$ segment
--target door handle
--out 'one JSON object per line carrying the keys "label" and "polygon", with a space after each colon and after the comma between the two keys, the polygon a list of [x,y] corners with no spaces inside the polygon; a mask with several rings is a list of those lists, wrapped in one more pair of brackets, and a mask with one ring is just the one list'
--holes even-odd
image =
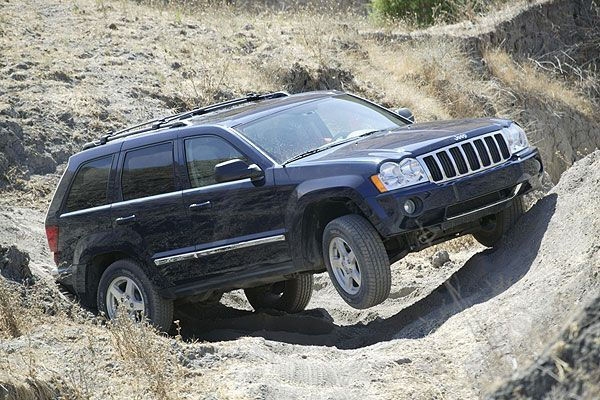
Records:
{"label": "door handle", "polygon": [[135,215],[131,215],[129,216],[116,218],[115,222],[120,225],[135,221],[136,217]]}
{"label": "door handle", "polygon": [[194,203],[190,205],[189,204],[189,209],[192,210],[196,210],[208,208],[212,208],[212,205],[210,201],[204,201],[206,202],[198,203]]}

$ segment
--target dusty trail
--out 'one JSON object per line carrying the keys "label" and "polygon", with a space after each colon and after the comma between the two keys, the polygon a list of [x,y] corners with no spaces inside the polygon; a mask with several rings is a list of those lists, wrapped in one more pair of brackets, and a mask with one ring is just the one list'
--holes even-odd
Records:
{"label": "dusty trail", "polygon": [[[278,15],[267,18],[228,14],[178,16],[173,10],[148,7],[146,2],[77,1],[69,2],[0,1],[0,106],[0,245],[15,245],[30,254],[33,273],[51,284],[51,263],[42,226],[45,206],[67,157],[80,149],[83,142],[110,129],[184,107],[251,91],[320,88],[325,84],[380,96],[386,104],[407,104],[426,120],[509,112],[532,126],[532,141],[547,149],[554,179],[577,159],[581,159],[562,175],[560,183],[527,212],[503,243],[488,250],[468,239],[456,241],[407,257],[393,266],[393,287],[389,300],[369,310],[352,310],[339,297],[325,275],[316,276],[314,296],[307,311],[296,315],[253,313],[240,291],[228,294],[213,308],[184,306],[178,312],[183,340],[151,334],[149,339],[132,340],[156,352],[155,363],[170,355],[184,372],[168,376],[172,398],[198,398],[210,393],[214,398],[417,399],[448,398],[481,398],[495,383],[530,365],[542,352],[547,355],[541,366],[556,360],[548,348],[581,309],[600,294],[600,152],[597,148],[597,104],[582,97],[580,89],[530,70],[499,56],[482,55],[489,67],[464,55],[460,47],[441,39],[405,43],[392,37],[384,40],[363,36],[358,30],[371,26],[361,19],[332,23],[317,18],[306,22]],[[64,375],[68,387],[86,388],[90,398],[145,398],[155,375],[146,375],[137,358],[129,370],[106,327],[89,321],[83,323],[67,313],[46,315],[23,336],[0,340],[0,385],[7,375],[25,385],[33,363],[37,379],[49,383]],[[556,4],[562,11],[572,3],[564,0],[537,2],[505,30],[512,41],[519,39],[521,22],[533,14],[541,22]],[[436,269],[430,259],[439,248],[449,251],[451,261]],[[221,76],[217,76],[224,55],[237,61]],[[534,23],[527,40],[537,40],[539,30]],[[562,12],[556,13],[553,27],[560,27]],[[589,115],[573,114],[572,109],[589,111]]]}

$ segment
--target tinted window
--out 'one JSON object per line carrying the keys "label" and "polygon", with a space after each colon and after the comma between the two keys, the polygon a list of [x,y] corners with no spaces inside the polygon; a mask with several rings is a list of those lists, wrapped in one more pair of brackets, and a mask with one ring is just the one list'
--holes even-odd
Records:
{"label": "tinted window", "polygon": [[200,187],[215,184],[214,166],[222,162],[234,159],[241,159],[247,162],[247,158],[234,148],[231,144],[220,138],[213,136],[207,136],[185,140],[185,146],[188,174],[189,174],[191,187]]}
{"label": "tinted window", "polygon": [[121,180],[123,199],[128,200],[171,192],[175,190],[173,161],[173,148],[172,143],[165,143],[127,152],[124,163],[122,176]]}
{"label": "tinted window", "polygon": [[82,165],[76,174],[67,199],[66,208],[65,212],[70,212],[90,208],[107,204],[107,189],[112,160],[112,156],[102,158],[88,162]]}

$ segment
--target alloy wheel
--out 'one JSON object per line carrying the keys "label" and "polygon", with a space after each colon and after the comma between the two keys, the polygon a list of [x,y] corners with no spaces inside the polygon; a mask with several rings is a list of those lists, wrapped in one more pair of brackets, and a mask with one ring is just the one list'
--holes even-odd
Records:
{"label": "alloy wheel", "polygon": [[359,292],[361,283],[361,274],[359,265],[354,252],[347,242],[343,239],[339,237],[335,237],[330,241],[329,248],[329,258],[333,273],[337,282],[346,293],[353,295]]}

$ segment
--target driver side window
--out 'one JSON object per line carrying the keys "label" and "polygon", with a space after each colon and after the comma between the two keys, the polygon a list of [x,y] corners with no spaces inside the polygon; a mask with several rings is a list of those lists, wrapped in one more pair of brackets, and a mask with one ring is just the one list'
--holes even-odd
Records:
{"label": "driver side window", "polygon": [[217,136],[204,136],[185,140],[185,148],[187,169],[191,187],[196,188],[216,184],[214,169],[217,164],[234,159],[240,159],[248,163],[248,159],[236,149],[231,144]]}

